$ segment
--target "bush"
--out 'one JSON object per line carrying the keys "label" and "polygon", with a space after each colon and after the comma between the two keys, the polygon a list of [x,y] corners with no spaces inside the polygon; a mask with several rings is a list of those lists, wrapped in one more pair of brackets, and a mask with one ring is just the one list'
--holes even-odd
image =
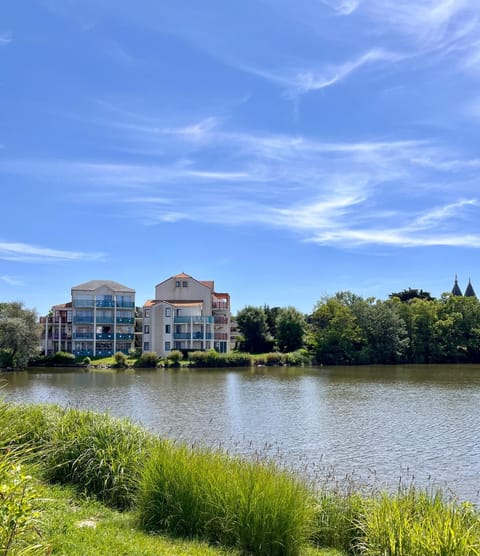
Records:
{"label": "bush", "polygon": [[215,452],[192,450],[165,442],[156,447],[145,467],[139,490],[139,510],[141,523],[145,529],[154,531],[165,530],[175,535],[204,538],[212,542],[240,549],[244,553],[274,556],[296,556],[309,534],[313,516],[312,498],[305,485],[286,472],[281,471],[272,465],[260,463],[251,463]]}
{"label": "bush", "polygon": [[156,368],[157,364],[159,363],[159,359],[158,355],[154,352],[144,352],[136,362],[135,366],[139,367],[150,368]]}
{"label": "bush", "polygon": [[115,364],[116,368],[125,368],[128,366],[127,359],[127,355],[120,351],[119,351],[114,354]]}
{"label": "bush", "polygon": [[265,357],[265,364],[268,366],[279,366],[284,364],[285,356],[281,353],[277,352],[273,352],[271,353],[267,353]]}
{"label": "bush", "polygon": [[170,365],[175,367],[179,367],[181,362],[183,358],[183,354],[181,351],[177,350],[171,350],[167,356],[167,361]]}
{"label": "bush", "polygon": [[239,353],[235,352],[229,353],[219,353],[214,349],[206,351],[199,351],[191,352],[189,355],[190,366],[194,367],[207,368],[241,367],[249,367],[252,363],[252,355],[245,353]]}
{"label": "bush", "polygon": [[52,362],[58,364],[74,364],[75,362],[75,358],[74,354],[61,351],[55,353],[52,359]]}
{"label": "bush", "polygon": [[311,364],[312,359],[307,349],[301,347],[301,349],[285,354],[285,363],[290,366],[302,366]]}
{"label": "bush", "polygon": [[86,356],[83,360],[83,364],[88,365],[92,364],[90,363],[92,362],[90,357]]}

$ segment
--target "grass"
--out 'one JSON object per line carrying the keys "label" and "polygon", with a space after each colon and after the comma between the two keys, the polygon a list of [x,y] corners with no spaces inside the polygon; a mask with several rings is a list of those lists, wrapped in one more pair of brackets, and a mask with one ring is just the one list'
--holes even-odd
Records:
{"label": "grass", "polygon": [[222,545],[236,547],[247,553],[274,556],[294,556],[300,553],[310,535],[314,512],[313,497],[305,485],[290,474],[266,463],[251,463],[216,452],[201,450],[192,450],[184,446],[176,446],[169,443],[161,443],[154,450],[144,469],[139,490],[139,508],[141,524],[148,530],[169,530],[172,534],[188,537],[200,537]]}
{"label": "grass", "polygon": [[[90,412],[51,406],[15,406],[0,402],[0,556],[46,553],[70,555],[121,554],[246,554],[276,556],[461,556],[480,556],[480,513],[471,505],[446,499],[440,492],[428,492],[413,487],[401,488],[394,495],[383,492],[359,493],[350,482],[346,488],[313,490],[292,474],[264,461],[250,462],[221,453],[196,449],[161,440],[129,422]],[[36,478],[70,486],[67,490],[58,486],[41,486]],[[172,540],[166,533],[185,540]]]}

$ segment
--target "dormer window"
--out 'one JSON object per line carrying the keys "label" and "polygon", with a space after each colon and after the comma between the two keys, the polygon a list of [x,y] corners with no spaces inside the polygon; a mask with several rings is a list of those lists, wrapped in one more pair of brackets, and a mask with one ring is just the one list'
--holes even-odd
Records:
{"label": "dormer window", "polygon": [[176,288],[177,287],[181,287],[181,281],[177,280],[175,283]]}
{"label": "dormer window", "polygon": [[183,281],[182,283],[182,287],[186,288],[187,286],[188,288],[188,281]]}

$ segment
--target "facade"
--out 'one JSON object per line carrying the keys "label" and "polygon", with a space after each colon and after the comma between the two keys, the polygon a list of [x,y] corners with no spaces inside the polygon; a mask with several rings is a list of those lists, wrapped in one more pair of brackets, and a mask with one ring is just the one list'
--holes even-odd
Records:
{"label": "facade", "polygon": [[145,303],[143,310],[143,351],[153,351],[162,356],[168,355],[171,350],[194,351],[201,351],[214,349],[221,353],[230,352],[230,328],[231,322],[229,294],[216,292],[213,281],[200,281],[186,274],[182,273],[171,277],[157,285],[155,289],[155,300],[150,300]]}
{"label": "facade", "polygon": [[45,355],[53,354],[59,351],[72,352],[72,302],[65,303],[53,306],[48,316],[44,317],[40,317],[40,324],[43,325],[42,340],[42,349]]}
{"label": "facade", "polygon": [[72,353],[76,356],[110,356],[119,351],[126,353],[134,347],[135,307],[135,290],[110,280],[93,280],[73,287],[71,291],[72,299]]}

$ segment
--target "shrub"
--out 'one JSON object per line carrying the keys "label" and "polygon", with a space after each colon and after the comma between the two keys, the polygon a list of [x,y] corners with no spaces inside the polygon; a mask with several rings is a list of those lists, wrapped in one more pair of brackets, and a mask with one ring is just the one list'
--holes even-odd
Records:
{"label": "shrub", "polygon": [[154,352],[144,352],[136,362],[135,366],[139,367],[150,368],[155,368],[159,361],[158,355]]}
{"label": "shrub", "polygon": [[265,357],[265,364],[268,366],[279,366],[283,364],[285,358],[283,354],[278,352],[274,352],[270,353],[267,353]]}
{"label": "shrub", "polygon": [[240,549],[246,553],[274,556],[293,556],[298,554],[309,533],[313,515],[311,496],[303,483],[295,479],[288,473],[268,464],[248,462],[231,458],[216,452],[192,450],[165,442],[156,447],[145,467],[139,490],[139,508],[141,524],[148,530],[166,530],[175,535],[204,538],[212,542]]}
{"label": "shrub", "polygon": [[58,364],[71,364],[75,363],[75,357],[72,353],[62,352],[64,351],[60,351],[55,353],[52,359],[52,362]]}
{"label": "shrub", "polygon": [[115,366],[118,368],[125,368],[128,366],[127,361],[127,355],[120,351],[119,351],[114,354]]}
{"label": "shrub", "polygon": [[40,515],[39,508],[39,500],[40,496],[33,478],[27,474],[23,466],[16,459],[21,456],[14,451],[2,451],[0,455],[0,554],[4,555],[15,554],[38,553],[41,547],[38,543],[37,523]]}
{"label": "shrub", "polygon": [[181,362],[183,358],[183,353],[179,350],[171,350],[167,356],[167,362],[171,365],[175,367],[179,367]]}
{"label": "shrub", "polygon": [[228,353],[219,353],[214,349],[206,351],[196,351],[189,354],[190,365],[194,367],[207,368],[239,367],[249,367],[252,363],[252,356],[247,353],[240,353],[236,352]]}
{"label": "shrub", "polygon": [[92,364],[90,363],[92,362],[90,357],[86,356],[83,360],[83,364],[88,365]]}
{"label": "shrub", "polygon": [[307,349],[301,347],[301,349],[285,354],[285,364],[292,366],[302,366],[311,364],[312,359]]}

